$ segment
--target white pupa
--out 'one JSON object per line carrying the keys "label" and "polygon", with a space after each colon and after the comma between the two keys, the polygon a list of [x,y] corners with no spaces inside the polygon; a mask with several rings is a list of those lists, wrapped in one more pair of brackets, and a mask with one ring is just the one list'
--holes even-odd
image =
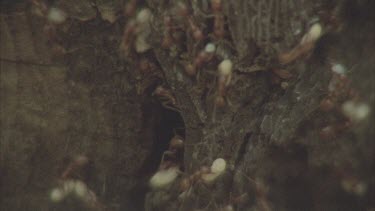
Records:
{"label": "white pupa", "polygon": [[224,173],[226,168],[226,162],[224,159],[220,158],[217,158],[212,164],[210,168],[210,172],[206,174],[203,174],[202,177],[203,181],[204,181],[207,183],[211,183],[217,179],[217,177],[218,177]]}
{"label": "white pupa", "polygon": [[322,34],[323,29],[322,28],[321,24],[317,23],[316,23],[312,25],[309,30],[303,37],[301,41],[301,44],[304,44],[310,42],[314,42],[320,38]]}
{"label": "white pupa", "polygon": [[151,178],[149,182],[149,185],[153,188],[157,189],[159,188],[163,188],[167,186],[173,182],[177,177],[179,172],[177,167],[173,167],[163,170],[161,170],[155,173]]}

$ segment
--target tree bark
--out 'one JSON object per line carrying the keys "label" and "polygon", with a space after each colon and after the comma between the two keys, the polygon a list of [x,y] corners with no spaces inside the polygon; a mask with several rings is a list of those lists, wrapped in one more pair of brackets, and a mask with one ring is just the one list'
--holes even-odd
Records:
{"label": "tree bark", "polygon": [[[375,60],[373,1],[360,0],[324,1],[251,0],[221,1],[225,32],[222,38],[214,37],[215,16],[208,1],[185,1],[190,16],[182,18],[176,12],[177,3],[172,1],[135,1],[138,9],[149,8],[153,16],[147,41],[151,47],[147,52],[137,53],[131,44],[127,50],[123,48],[124,41],[123,32],[136,15],[130,16],[123,15],[123,9],[130,1],[101,1],[55,1],[52,5],[45,1],[1,3],[0,46],[0,210],[231,210],[297,210],[374,210],[374,173],[374,108],[375,90],[373,85]],[[179,177],[166,188],[154,189],[149,187],[150,177],[158,171],[163,153],[168,150],[169,142],[176,135],[184,138],[184,148]],[[84,203],[78,200],[67,199],[55,204],[51,198],[51,191],[63,184],[62,173],[74,162],[77,156],[86,156],[90,162],[69,176],[76,181],[82,181],[96,196],[95,203]],[[210,185],[198,180],[185,191],[180,186],[183,179],[188,178],[204,166],[210,166],[216,158],[223,158],[227,165],[225,172]],[[323,34],[311,50],[287,64],[281,64],[279,57],[297,47],[316,20],[323,28]],[[215,105],[215,98],[219,95],[217,66],[224,59],[230,59],[234,65],[231,80],[225,91],[225,106]],[[195,60],[198,54],[210,42],[216,45],[216,57],[198,69],[198,73],[193,76],[186,73],[185,66]],[[64,11],[68,17],[64,23],[56,25],[49,22],[47,16],[36,12],[41,9],[35,2],[41,2],[48,8],[56,7]],[[162,86],[173,94],[177,104],[172,109],[154,94],[157,86]],[[162,41],[167,29],[164,18],[171,15],[173,22],[174,43],[168,48],[163,48]],[[204,33],[205,39],[195,41],[191,29],[184,18],[189,18]],[[337,67],[346,69],[345,75],[335,73]],[[358,111],[369,110],[364,117],[358,118]],[[345,105],[356,105],[347,111]],[[147,64],[147,68],[140,67],[143,61]]]}

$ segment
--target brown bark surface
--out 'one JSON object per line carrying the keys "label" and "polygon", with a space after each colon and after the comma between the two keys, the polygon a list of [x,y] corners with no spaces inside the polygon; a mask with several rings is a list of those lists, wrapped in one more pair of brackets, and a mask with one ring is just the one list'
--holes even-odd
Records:
{"label": "brown bark surface", "polygon": [[[102,0],[92,1],[2,1],[0,15],[0,210],[231,210],[297,210],[358,210],[371,211],[375,209],[374,147],[375,61],[375,17],[372,11],[374,1],[352,0],[325,1],[253,0],[222,1],[224,32],[223,37],[215,37],[215,17],[210,1],[185,1],[189,15],[181,18],[176,11],[177,2],[153,0],[143,1]],[[181,172],[178,177],[170,186],[160,189],[149,188],[149,179],[158,170],[163,152],[167,151],[171,138],[176,135],[184,138],[184,152],[179,164]],[[150,9],[153,16],[147,41],[152,48],[142,53],[135,52],[133,40],[125,50],[123,33],[135,15],[126,15],[123,11],[128,3],[136,2],[137,11],[145,7]],[[65,180],[63,173],[73,165],[77,156],[85,156],[89,162],[73,171],[67,177],[84,182],[96,197],[95,201],[84,202],[72,197],[55,204],[50,197],[52,189],[62,185]],[[204,166],[209,166],[218,157],[227,161],[226,171],[212,185],[198,181],[190,186],[187,196],[181,197],[180,183]],[[311,50],[282,66],[277,58],[298,45],[313,23],[318,20],[323,27],[323,34]],[[224,58],[232,60],[234,66],[229,85],[225,91],[225,106],[219,106],[214,102],[219,93],[217,67]],[[186,64],[191,64],[209,41],[217,47],[215,58],[202,66],[193,77],[185,71]],[[348,102],[362,103],[371,109],[368,115],[358,120],[343,111],[343,105]],[[55,7],[66,12],[67,20],[61,24],[51,24],[41,10],[41,4],[48,8]],[[165,16],[172,16],[174,40],[169,48],[163,48],[162,41],[168,29],[164,22]],[[160,85],[171,92],[176,101],[176,105],[157,97],[154,91]],[[194,40],[187,18],[201,30],[205,37],[199,41]],[[347,67],[347,73],[342,77],[332,71],[334,63]]]}

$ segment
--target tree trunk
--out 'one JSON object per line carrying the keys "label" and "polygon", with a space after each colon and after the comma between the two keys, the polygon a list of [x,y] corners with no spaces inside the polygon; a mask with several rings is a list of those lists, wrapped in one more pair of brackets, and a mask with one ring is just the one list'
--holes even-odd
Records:
{"label": "tree trunk", "polygon": [[[252,0],[222,1],[222,10],[211,9],[215,1],[190,1],[186,3],[154,0],[142,1],[61,1],[47,2],[37,0],[24,2],[1,2],[0,34],[0,210],[289,210],[375,210],[374,160],[374,109],[375,90],[372,81],[374,77],[375,55],[373,2],[360,0],[324,1]],[[66,181],[82,181],[95,198],[81,200],[77,197],[66,197],[57,203],[51,193],[59,188],[66,191]],[[150,177],[170,165],[179,166],[179,175],[170,185],[160,188],[150,188]],[[135,44],[143,32],[136,13],[148,7],[153,14],[145,41],[151,48],[141,52]],[[226,160],[226,170],[216,180],[208,184],[198,174],[203,167],[209,167],[218,157]],[[196,74],[187,73],[187,65],[192,65],[208,42],[216,46],[215,57],[196,68]],[[163,153],[170,150],[170,140],[177,135],[184,139],[184,150],[169,158],[172,164],[162,161]],[[233,72],[225,85],[221,84],[218,66],[225,58],[233,62]],[[320,38],[309,42],[305,41],[311,27],[318,24],[324,29]],[[50,16],[51,8],[62,10],[66,19],[63,23],[54,23]],[[88,162],[69,172],[68,168],[78,162],[77,156],[88,158]],[[124,34],[134,20],[138,25],[128,38]],[[171,34],[172,42],[166,49],[161,41]],[[136,2],[136,9],[124,14],[123,8],[129,8]],[[193,36],[200,29],[205,37],[200,40]],[[167,96],[161,96],[155,91],[162,86]],[[181,188],[181,183],[189,177],[190,184],[185,188]],[[223,97],[225,105],[218,104],[218,97]],[[171,26],[165,23],[166,17],[171,17]],[[225,27],[221,35],[218,26]]]}

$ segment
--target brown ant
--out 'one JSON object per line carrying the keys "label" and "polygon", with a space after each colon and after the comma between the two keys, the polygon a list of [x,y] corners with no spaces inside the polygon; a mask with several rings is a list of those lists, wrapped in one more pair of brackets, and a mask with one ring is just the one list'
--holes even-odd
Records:
{"label": "brown ant", "polygon": [[125,16],[130,17],[135,15],[136,9],[137,0],[131,0],[125,4],[124,12]]}
{"label": "brown ant", "polygon": [[293,49],[288,52],[282,53],[279,56],[279,60],[280,64],[285,65],[286,65],[294,61],[299,58],[308,54],[315,46],[316,41],[322,36],[322,29],[323,31],[321,24],[317,23],[316,23],[311,26],[309,30],[302,38],[299,44],[293,48]]}
{"label": "brown ant", "polygon": [[131,45],[135,39],[136,25],[136,24],[135,20],[131,19],[126,25],[123,34],[122,42],[121,44],[121,48],[125,54],[126,56],[129,52],[129,48],[130,50]]}
{"label": "brown ant", "polygon": [[179,2],[176,9],[177,14],[186,20],[186,23],[190,30],[192,34],[192,36],[196,41],[200,41],[204,39],[204,35],[202,31],[196,24],[191,17],[190,13],[185,3]]}
{"label": "brown ant", "polygon": [[61,179],[66,179],[72,175],[72,173],[73,173],[87,164],[88,164],[89,160],[86,156],[82,155],[80,155],[72,162],[71,162],[62,174],[61,177]]}
{"label": "brown ant", "polygon": [[[170,141],[168,150],[164,151],[161,160],[161,162],[159,166],[160,169],[164,169],[172,165],[176,165],[180,164],[181,167],[182,163],[182,155],[184,147],[184,142],[182,138],[180,136],[176,135],[170,140]],[[166,160],[166,156],[169,157],[169,160]]]}
{"label": "brown ant", "polygon": [[163,107],[167,109],[174,110],[172,111],[180,112],[180,110],[178,109],[176,100],[171,91],[159,85],[156,88],[152,94],[152,95],[157,97],[160,101]]}
{"label": "brown ant", "polygon": [[164,31],[163,38],[161,46],[164,48],[170,48],[174,42],[174,39],[172,35],[173,29],[173,25],[171,16],[168,15],[163,18],[164,26],[165,30]]}
{"label": "brown ant", "polygon": [[222,12],[222,4],[221,0],[211,0],[211,9],[213,13],[214,17],[214,28],[213,26],[214,35],[216,38],[221,39],[223,38],[225,33],[224,26],[224,16]]}
{"label": "brown ant", "polygon": [[197,69],[201,68],[203,65],[213,59],[216,48],[214,44],[212,43],[208,43],[203,50],[201,50],[195,58],[193,64],[189,63],[190,64],[185,65],[185,69],[186,73],[190,76],[195,76],[197,71]]}
{"label": "brown ant", "polygon": [[203,40],[204,36],[202,31],[199,28],[193,21],[191,17],[190,17],[187,19],[188,25],[189,26],[192,33],[193,38],[197,41],[199,41]]}

